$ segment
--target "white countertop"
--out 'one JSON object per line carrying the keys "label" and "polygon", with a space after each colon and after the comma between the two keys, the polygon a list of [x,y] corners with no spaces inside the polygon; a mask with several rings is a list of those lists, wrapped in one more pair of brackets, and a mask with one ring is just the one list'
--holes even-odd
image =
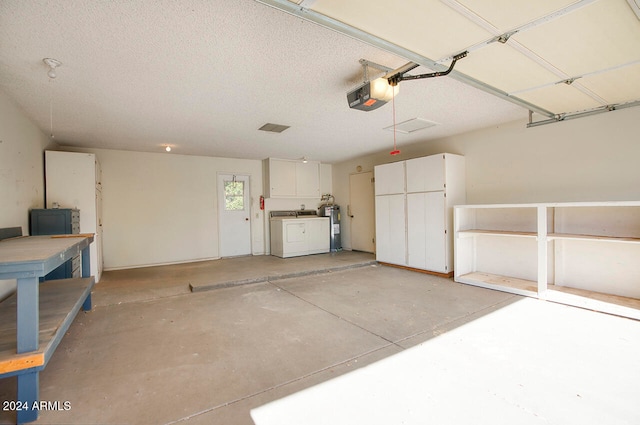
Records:
{"label": "white countertop", "polygon": [[271,217],[270,220],[309,220],[320,219],[324,219],[328,220],[329,218],[330,217],[312,216],[300,216],[296,217],[290,216],[285,216],[283,217]]}

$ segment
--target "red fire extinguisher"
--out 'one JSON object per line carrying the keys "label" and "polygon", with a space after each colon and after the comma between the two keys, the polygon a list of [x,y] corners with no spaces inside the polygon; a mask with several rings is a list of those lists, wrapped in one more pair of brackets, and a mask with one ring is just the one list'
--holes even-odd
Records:
{"label": "red fire extinguisher", "polygon": [[264,210],[264,196],[261,195],[260,198],[260,210]]}

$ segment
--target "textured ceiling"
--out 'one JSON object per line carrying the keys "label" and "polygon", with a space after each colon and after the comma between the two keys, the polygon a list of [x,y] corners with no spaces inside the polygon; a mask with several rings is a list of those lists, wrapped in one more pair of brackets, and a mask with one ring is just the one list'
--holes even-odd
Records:
{"label": "textured ceiling", "polygon": [[[159,152],[164,144],[174,146],[173,153],[259,159],[269,157],[314,159],[332,163],[367,153],[391,150],[394,136],[383,128],[393,124],[391,104],[370,112],[350,110],[345,95],[362,81],[361,58],[395,69],[408,62],[406,58],[252,0],[110,1],[80,0],[1,0],[0,5],[0,87],[47,134],[51,127],[50,99],[53,106],[53,134],[60,145]],[[418,117],[439,125],[410,134],[398,134],[398,147],[527,117],[527,109],[448,77],[402,83],[396,101],[397,123]],[[472,23],[452,7],[450,1],[393,3],[405,15],[414,15],[421,25],[412,26],[389,11],[388,2],[344,2],[320,0],[309,3],[320,11],[339,12],[345,4],[356,5],[352,13],[359,12],[364,3],[374,6],[370,31],[385,30],[388,37],[437,61],[488,36],[487,29]],[[508,60],[493,44],[459,62],[459,70],[477,75],[488,83],[503,81],[506,92],[528,89],[519,95],[532,103],[565,102],[569,108],[574,94],[546,96],[545,91],[570,88],[546,84],[557,76],[545,68],[531,73],[531,82],[521,81],[517,74],[504,72],[504,68],[524,70],[541,66],[524,62],[517,52]],[[490,17],[493,25],[500,29],[516,26],[563,6],[567,1],[513,2],[468,1],[469,7],[476,6],[475,13]],[[619,90],[620,81],[594,74],[588,78],[591,91]],[[521,43],[546,45],[546,31],[522,33]],[[639,64],[614,70],[620,79],[637,80]],[[49,80],[43,57],[62,61],[55,80]],[[257,131],[267,122],[291,126],[281,134]],[[580,60],[568,61],[566,73],[583,72]],[[637,20],[630,10],[625,30],[635,34]],[[619,59],[630,61],[640,53],[635,39],[631,55]],[[624,0],[599,0],[619,7],[628,6]],[[513,11],[515,2],[522,6],[522,19]],[[410,73],[432,72],[423,66]],[[629,101],[639,97],[626,90]],[[494,71],[486,69],[486,62],[494,64]],[[434,30],[448,27],[446,35]],[[593,19],[602,10],[583,19]],[[427,43],[431,50],[422,52]]]}
{"label": "textured ceiling", "polygon": [[[640,19],[632,12],[637,0],[539,0],[532,2],[501,0],[427,0],[396,3],[389,12],[388,2],[381,0],[316,0],[307,2],[309,10],[408,50],[423,58],[424,62],[447,63],[453,55],[468,50],[468,56],[456,67],[456,71],[482,83],[488,88],[526,106],[534,105],[537,112],[554,119],[600,108],[628,107],[627,103],[640,101]],[[289,5],[287,0],[263,0],[267,3]]]}

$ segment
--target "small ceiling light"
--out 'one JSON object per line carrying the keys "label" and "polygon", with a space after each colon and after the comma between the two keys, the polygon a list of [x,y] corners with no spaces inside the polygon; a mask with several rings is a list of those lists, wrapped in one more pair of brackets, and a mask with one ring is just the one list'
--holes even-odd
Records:
{"label": "small ceiling light", "polygon": [[48,67],[49,65],[49,70],[47,74],[50,79],[55,79],[57,75],[56,72],[57,67],[61,66],[62,64],[61,62],[55,59],[49,58],[44,58],[43,61]]}
{"label": "small ceiling light", "polygon": [[371,97],[375,99],[384,100],[382,101],[387,102],[393,99],[393,97],[397,95],[399,90],[399,86],[397,85],[394,86],[390,85],[387,79],[382,77],[371,81]]}
{"label": "small ceiling light", "polygon": [[172,149],[171,146],[166,146],[165,149],[166,152],[171,152]]}
{"label": "small ceiling light", "polygon": [[306,164],[307,162],[308,164],[308,161],[306,157],[303,157],[302,160],[302,162]]}

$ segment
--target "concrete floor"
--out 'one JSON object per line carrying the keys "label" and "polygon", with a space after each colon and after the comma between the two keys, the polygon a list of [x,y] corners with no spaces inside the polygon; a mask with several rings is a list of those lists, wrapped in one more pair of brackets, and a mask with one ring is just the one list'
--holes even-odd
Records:
{"label": "concrete floor", "polygon": [[[372,263],[372,254],[344,252],[297,258],[255,257],[107,272],[93,292],[94,311],[79,314],[45,370],[40,375],[41,400],[69,402],[70,411],[42,411],[38,424],[206,424],[253,425],[249,410],[401,352],[520,300],[518,296],[455,283],[451,280]],[[15,379],[0,380],[0,400],[15,400]],[[13,412],[0,411],[0,423],[11,423],[15,417]],[[283,278],[293,273],[301,276]]]}

